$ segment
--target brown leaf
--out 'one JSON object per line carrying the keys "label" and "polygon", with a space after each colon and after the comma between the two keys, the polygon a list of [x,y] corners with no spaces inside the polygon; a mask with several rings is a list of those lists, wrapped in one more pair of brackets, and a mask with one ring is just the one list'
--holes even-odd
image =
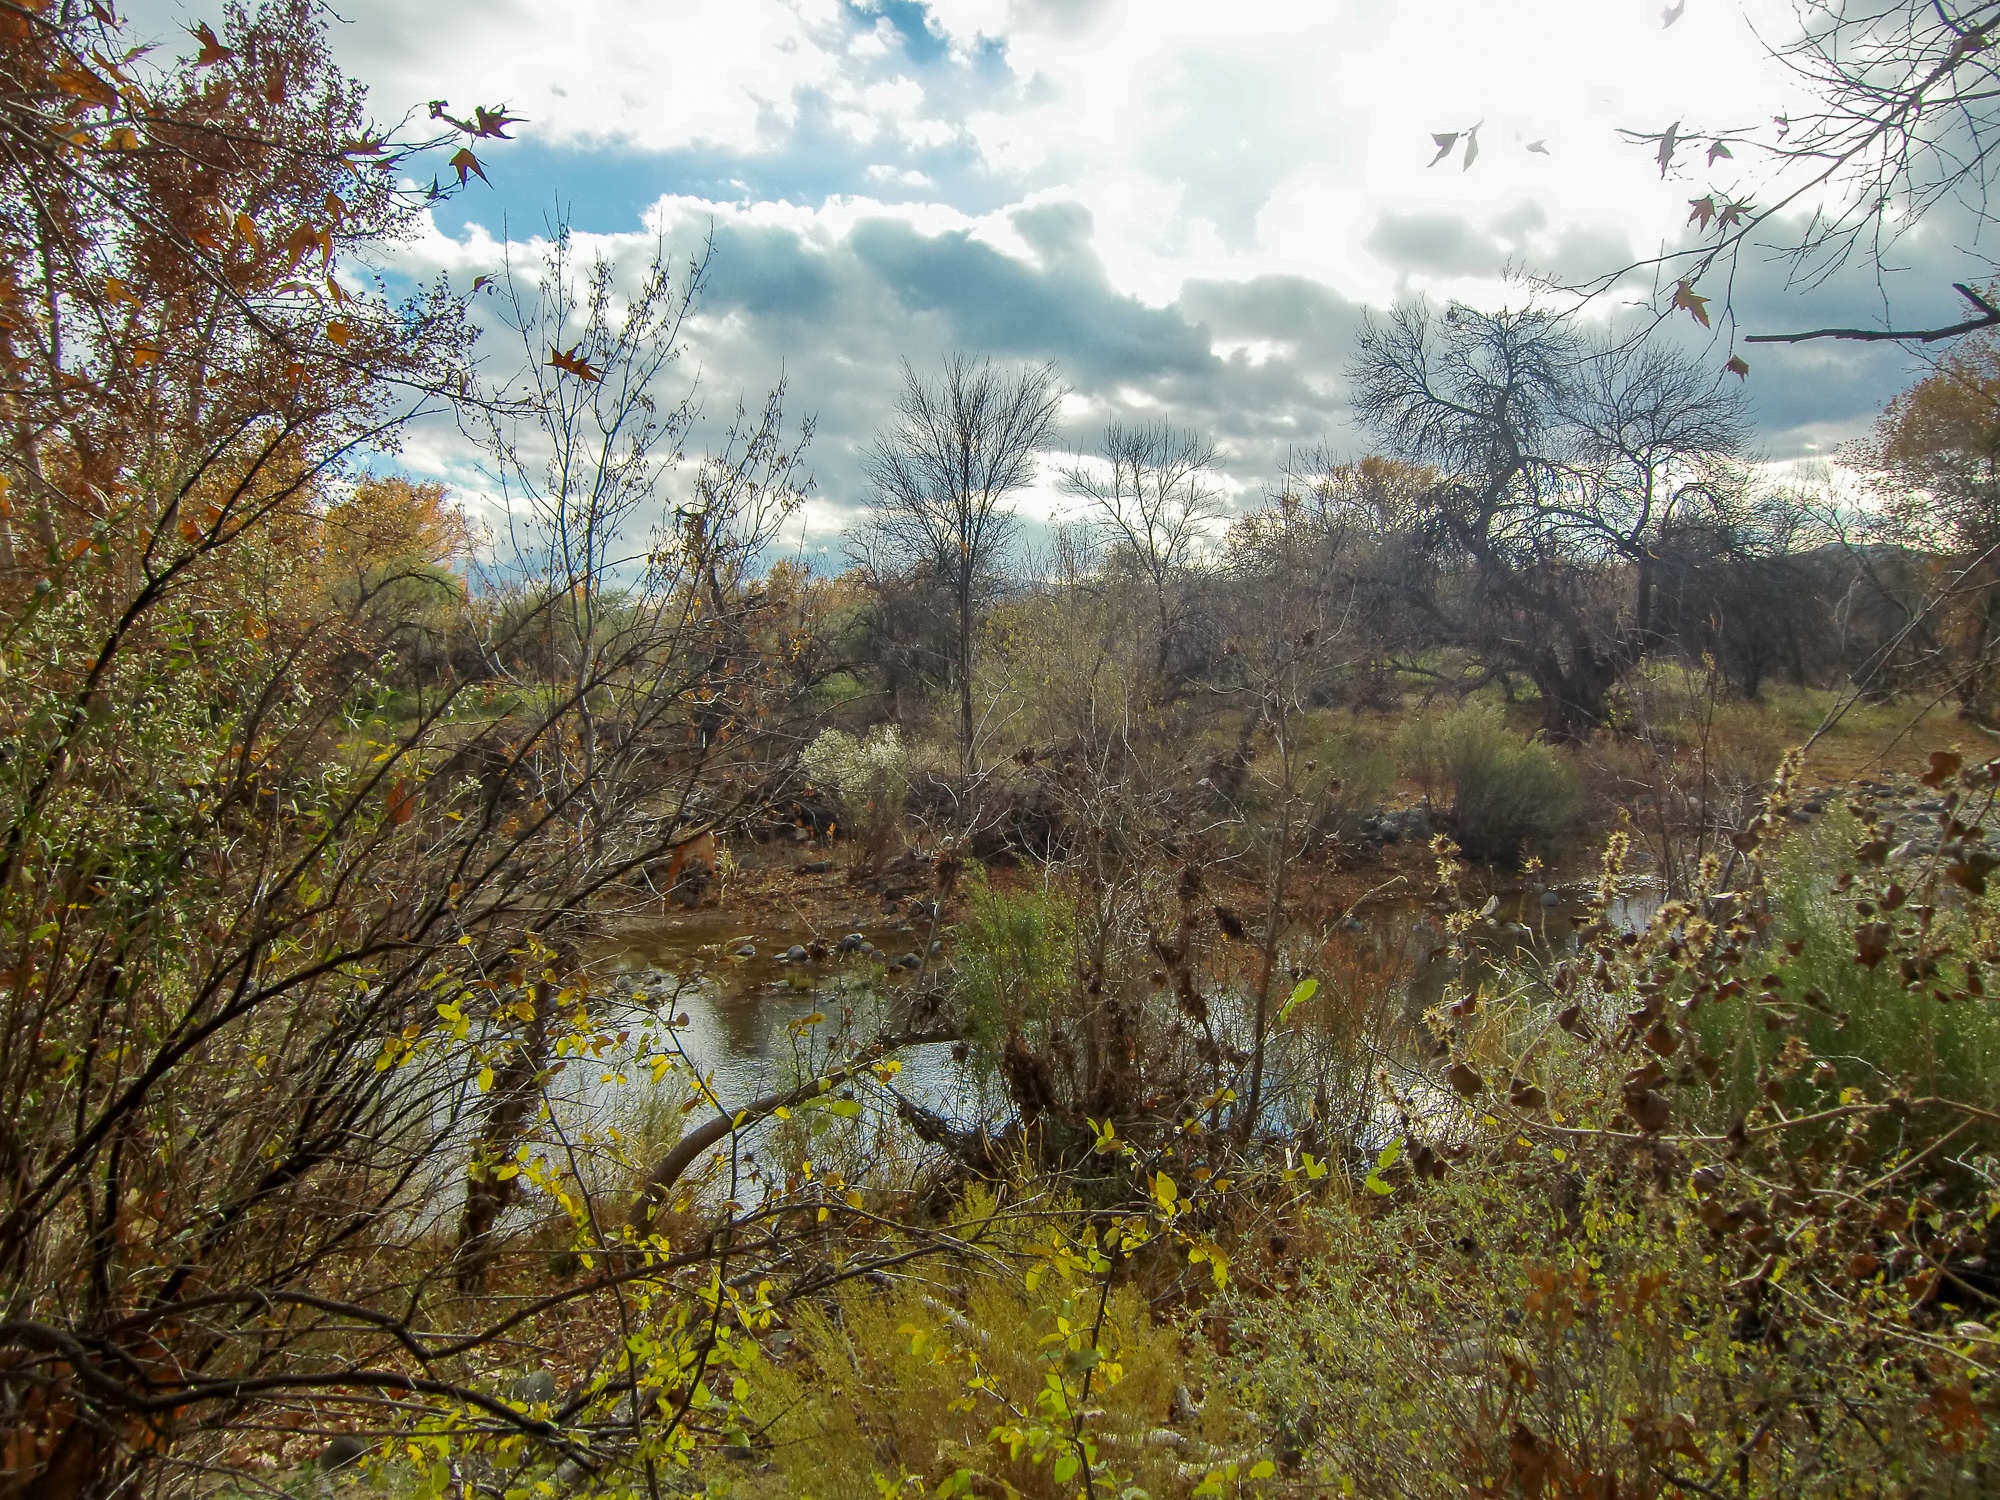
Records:
{"label": "brown leaf", "polygon": [[580,356],[581,343],[564,352],[551,347],[547,365],[574,375],[587,383],[598,383],[601,379],[601,371],[591,365]]}
{"label": "brown leaf", "polygon": [[1583,1015],[1581,1004],[1572,1004],[1564,1009],[1557,1017],[1558,1023],[1565,1031],[1587,1040],[1594,1034],[1589,1022]]}
{"label": "brown leaf", "polygon": [[1652,1134],[1664,1129],[1671,1119],[1671,1106],[1664,1096],[1652,1088],[1625,1095],[1624,1101],[1626,1108],[1643,1133]]}
{"label": "brown leaf", "polygon": [[475,105],[474,118],[474,128],[471,133],[476,137],[487,137],[505,140],[510,139],[504,132],[504,126],[520,122],[521,117],[514,117],[506,114],[507,106],[503,105],[491,111]]}
{"label": "brown leaf", "polygon": [[1856,961],[1871,969],[1878,966],[1889,950],[1894,934],[1890,924],[1878,921],[1865,924],[1855,931]]}
{"label": "brown leaf", "polygon": [[2000,867],[2000,859],[1982,849],[1974,849],[1961,861],[1947,866],[1946,875],[1957,885],[1975,894],[1984,894],[1989,876]]}
{"label": "brown leaf", "polygon": [[1732,355],[1725,364],[1725,372],[1737,375],[1739,379],[1747,378],[1750,368],[1745,360],[1736,355]]}
{"label": "brown leaf", "polygon": [[1510,1087],[1509,1101],[1512,1106],[1523,1111],[1536,1112],[1546,1108],[1547,1096],[1541,1088],[1521,1080],[1515,1080]]}
{"label": "brown leaf", "polygon": [[1704,233],[1717,214],[1717,206],[1712,196],[1704,196],[1690,201],[1691,211],[1688,222],[1697,224]]}
{"label": "brown leaf", "polygon": [[327,324],[326,332],[329,341],[338,347],[345,348],[352,338],[352,330],[345,322],[334,320]]}
{"label": "brown leaf", "polygon": [[460,186],[466,185],[470,175],[476,174],[484,181],[490,183],[479,161],[468,148],[460,148],[449,160],[448,165],[456,170]]}
{"label": "brown leaf", "polygon": [[1710,318],[1706,310],[1708,298],[1696,294],[1688,281],[1682,280],[1677,285],[1671,307],[1687,310],[1704,327],[1710,327]]}
{"label": "brown leaf", "polygon": [[1962,1452],[1985,1436],[1987,1422],[1972,1394],[1969,1383],[1962,1380],[1953,1385],[1939,1387],[1932,1392],[1925,1404],[1930,1414],[1943,1429],[1940,1444],[1952,1452]]}
{"label": "brown leaf", "polygon": [[1485,1087],[1484,1080],[1478,1072],[1463,1062],[1454,1062],[1445,1071],[1446,1079],[1457,1092],[1467,1097],[1477,1096]]}
{"label": "brown leaf", "polygon": [[191,34],[200,44],[200,50],[194,60],[195,67],[207,67],[223,61],[235,55],[233,50],[222,45],[209,24],[204,22],[189,29]]}

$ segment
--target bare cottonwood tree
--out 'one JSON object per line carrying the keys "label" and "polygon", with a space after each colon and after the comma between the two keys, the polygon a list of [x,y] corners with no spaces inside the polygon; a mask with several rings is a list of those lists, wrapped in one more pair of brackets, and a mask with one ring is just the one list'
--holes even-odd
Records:
{"label": "bare cottonwood tree", "polygon": [[1679,352],[1660,344],[1597,346],[1559,317],[1533,310],[1485,313],[1455,303],[1440,317],[1424,304],[1407,304],[1364,329],[1354,365],[1358,411],[1400,458],[1430,466],[1438,477],[1419,505],[1418,528],[1427,546],[1403,582],[1408,604],[1426,615],[1438,641],[1532,680],[1541,694],[1547,737],[1572,741],[1603,721],[1608,694],[1661,637],[1656,615],[1659,547],[1687,524],[1737,512],[1744,419],[1740,398]]}
{"label": "bare cottonwood tree", "polygon": [[1019,525],[1007,498],[1033,481],[1038,451],[1050,442],[1063,393],[1051,365],[1027,368],[1011,375],[995,370],[990,361],[959,354],[948,358],[940,381],[928,384],[906,363],[895,425],[878,435],[866,462],[874,492],[869,527],[874,550],[913,569],[929,571],[949,595],[953,614],[952,665],[958,694],[961,771],[969,776],[976,760],[972,677],[977,607],[991,585]]}
{"label": "bare cottonwood tree", "polygon": [[1099,529],[1111,544],[1114,555],[1143,579],[1151,594],[1156,617],[1155,676],[1164,678],[1181,600],[1177,586],[1197,555],[1208,524],[1220,514],[1219,496],[1211,477],[1218,461],[1215,445],[1194,429],[1176,429],[1164,423],[1129,426],[1113,421],[1104,428],[1094,464],[1077,463],[1063,469],[1064,490],[1091,503]]}

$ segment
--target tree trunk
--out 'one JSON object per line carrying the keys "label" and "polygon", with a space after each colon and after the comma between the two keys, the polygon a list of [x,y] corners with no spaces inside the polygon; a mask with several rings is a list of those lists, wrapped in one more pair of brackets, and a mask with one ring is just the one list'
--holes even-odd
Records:
{"label": "tree trunk", "polygon": [[969,784],[974,770],[974,719],[972,673],[973,651],[973,601],[970,587],[968,583],[961,586],[959,593],[958,648],[957,674],[959,679],[960,741],[961,779]]}
{"label": "tree trunk", "polygon": [[1623,672],[1615,655],[1587,646],[1578,646],[1567,664],[1551,649],[1538,659],[1531,674],[1542,700],[1543,719],[1540,733],[1553,743],[1577,744],[1606,720],[1606,701]]}

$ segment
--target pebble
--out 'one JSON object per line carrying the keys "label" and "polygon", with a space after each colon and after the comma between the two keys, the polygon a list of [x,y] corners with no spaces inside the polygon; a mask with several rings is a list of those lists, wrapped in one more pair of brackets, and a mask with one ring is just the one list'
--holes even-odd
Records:
{"label": "pebble", "polygon": [[805,874],[822,874],[833,870],[833,860],[818,860],[801,863],[798,867],[799,872]]}
{"label": "pebble", "polygon": [[802,963],[808,961],[809,955],[804,945],[794,945],[782,955],[782,961],[790,963]]}
{"label": "pebble", "polygon": [[756,957],[756,950],[753,944],[744,943],[734,950],[732,956],[741,959],[749,959]]}
{"label": "pebble", "polygon": [[1559,892],[1551,889],[1542,891],[1540,898],[1540,903],[1544,909],[1553,909],[1561,904],[1562,898]]}

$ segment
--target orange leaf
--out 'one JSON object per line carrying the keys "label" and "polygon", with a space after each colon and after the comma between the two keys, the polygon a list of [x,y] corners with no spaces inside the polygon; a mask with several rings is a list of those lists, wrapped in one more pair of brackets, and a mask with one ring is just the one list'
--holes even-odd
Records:
{"label": "orange leaf", "polygon": [[326,333],[329,340],[338,347],[346,347],[352,337],[352,332],[348,325],[338,319],[327,323]]}
{"label": "orange leaf", "polygon": [[1697,295],[1689,282],[1683,280],[1678,283],[1671,305],[1677,309],[1685,309],[1704,327],[1710,326],[1710,319],[1706,310],[1707,298]]}
{"label": "orange leaf", "polygon": [[131,361],[135,367],[143,368],[154,364],[160,358],[160,351],[152,346],[141,344],[133,347],[130,352]]}
{"label": "orange leaf", "polygon": [[1963,766],[1963,757],[1956,752],[1939,750],[1930,752],[1927,758],[1927,770],[1918,778],[1924,786],[1935,789],[1959,774]]}
{"label": "orange leaf", "polygon": [[398,780],[390,786],[385,795],[385,802],[388,815],[392,823],[399,825],[407,823],[414,815],[416,808],[416,795],[405,780]]}

